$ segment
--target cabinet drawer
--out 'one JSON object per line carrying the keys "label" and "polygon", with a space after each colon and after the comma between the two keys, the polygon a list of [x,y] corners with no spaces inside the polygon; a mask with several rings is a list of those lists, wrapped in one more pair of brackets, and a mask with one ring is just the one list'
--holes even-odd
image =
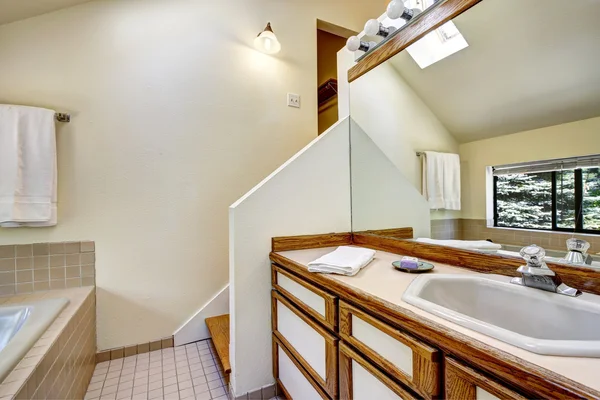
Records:
{"label": "cabinet drawer", "polygon": [[340,400],[384,400],[417,399],[414,395],[393,381],[375,367],[368,361],[343,343],[339,343],[339,352]]}
{"label": "cabinet drawer", "polygon": [[338,356],[338,339],[318,323],[311,319],[278,292],[272,290],[272,311],[273,331],[278,340],[293,354],[295,358],[312,377],[331,397],[337,397],[338,387],[338,372],[337,368]]}
{"label": "cabinet drawer", "polygon": [[446,357],[445,362],[445,376],[446,396],[448,400],[472,400],[476,399],[483,400],[506,399],[524,400],[525,398],[500,383],[480,374],[474,370],[451,358]]}
{"label": "cabinet drawer", "polygon": [[347,303],[340,301],[339,311],[340,315],[339,329],[341,337],[390,374],[426,398],[433,398],[439,395],[441,391],[441,355],[439,351],[421,342],[417,339],[371,316]]}
{"label": "cabinet drawer", "polygon": [[330,399],[324,391],[304,369],[289,350],[282,343],[273,333],[273,373],[277,382],[284,392],[285,396],[288,400],[307,400]]}
{"label": "cabinet drawer", "polygon": [[337,324],[337,297],[330,294],[303,280],[275,265],[272,265],[272,284],[274,288],[288,298],[295,305],[330,329],[335,331]]}

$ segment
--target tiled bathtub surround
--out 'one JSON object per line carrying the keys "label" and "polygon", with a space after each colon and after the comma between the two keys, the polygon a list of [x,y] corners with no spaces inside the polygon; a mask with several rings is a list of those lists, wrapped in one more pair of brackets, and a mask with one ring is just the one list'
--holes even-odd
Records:
{"label": "tiled bathtub surround", "polygon": [[489,239],[497,243],[521,246],[536,244],[547,249],[566,251],[566,240],[572,237],[580,238],[589,242],[591,246],[590,253],[595,254],[600,253],[600,235],[587,235],[542,231],[502,228],[487,228],[487,221],[482,219],[452,219],[450,220],[431,220],[431,227],[432,239],[484,240]]}
{"label": "tiled bathtub surround", "polygon": [[96,332],[96,320],[95,291],[94,287],[83,287],[8,297],[0,299],[0,304],[7,305],[52,298],[68,298],[70,303],[29,351],[21,361],[0,385],[0,400],[19,399],[74,399],[83,397],[93,372],[95,364]]}
{"label": "tiled bathtub surround", "polygon": [[0,296],[9,296],[26,293],[85,286],[93,286],[95,282],[95,243],[91,241],[76,242],[42,243],[19,245],[6,245],[0,246]]}

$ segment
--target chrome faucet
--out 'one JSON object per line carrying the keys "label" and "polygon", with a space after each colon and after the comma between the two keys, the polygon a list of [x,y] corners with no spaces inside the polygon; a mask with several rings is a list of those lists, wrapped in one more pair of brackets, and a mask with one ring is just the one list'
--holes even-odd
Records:
{"label": "chrome faucet", "polygon": [[525,260],[527,264],[519,267],[516,271],[521,273],[522,277],[511,279],[511,283],[556,293],[573,297],[580,296],[582,292],[563,283],[559,276],[547,266],[544,260],[545,254],[545,250],[537,245],[531,245],[521,249],[520,254]]}
{"label": "chrome faucet", "polygon": [[569,264],[580,265],[591,265],[593,260],[591,256],[586,252],[590,249],[590,245],[587,241],[580,239],[571,238],[566,241],[568,252],[565,257],[562,261]]}

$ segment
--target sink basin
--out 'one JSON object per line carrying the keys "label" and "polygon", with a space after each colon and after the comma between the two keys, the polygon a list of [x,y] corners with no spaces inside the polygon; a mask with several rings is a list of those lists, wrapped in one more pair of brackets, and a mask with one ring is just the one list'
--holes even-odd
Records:
{"label": "sink basin", "polygon": [[401,298],[406,302],[426,311],[465,327],[535,353],[547,355],[589,357],[600,357],[600,297],[585,293],[577,298],[570,297],[509,283],[510,277],[495,275],[454,275],[433,274],[420,276],[412,282]]}

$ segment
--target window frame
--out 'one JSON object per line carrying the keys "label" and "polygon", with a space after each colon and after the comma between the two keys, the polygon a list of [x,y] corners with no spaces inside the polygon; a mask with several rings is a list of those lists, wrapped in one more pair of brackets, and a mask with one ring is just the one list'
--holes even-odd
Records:
{"label": "window frame", "polygon": [[574,184],[575,190],[575,215],[582,218],[576,218],[576,224],[575,228],[561,228],[557,226],[557,186],[556,182],[557,170],[552,171],[551,193],[552,199],[552,229],[511,226],[498,226],[498,213],[497,188],[498,176],[493,176],[493,226],[497,228],[533,230],[539,231],[569,233],[577,233],[595,235],[600,235],[600,230],[583,229],[584,220],[583,215],[583,175],[582,168],[574,168],[575,180]]}

